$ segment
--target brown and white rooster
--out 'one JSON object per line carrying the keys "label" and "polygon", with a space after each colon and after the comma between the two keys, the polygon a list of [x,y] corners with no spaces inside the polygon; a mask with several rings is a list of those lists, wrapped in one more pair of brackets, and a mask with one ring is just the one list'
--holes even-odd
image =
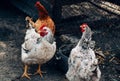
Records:
{"label": "brown and white rooster", "polygon": [[22,44],[21,53],[21,59],[22,61],[25,65],[24,69],[24,73],[23,73],[22,77],[25,77],[30,79],[28,72],[27,74],[28,65],[35,64],[39,64],[39,66],[37,72],[35,74],[37,73],[40,74],[41,78],[42,76],[42,72],[40,68],[42,64],[43,64],[50,60],[54,55],[56,51],[56,41],[55,43],[54,38],[52,32],[49,28],[44,25],[39,29],[39,33],[38,34],[29,22],[28,24],[28,28],[26,32],[24,43]]}
{"label": "brown and white rooster", "polygon": [[43,5],[38,1],[37,1],[35,5],[35,6],[37,9],[39,13],[39,17],[34,23],[30,17],[27,17],[32,26],[35,27],[35,28],[38,32],[40,28],[44,25],[46,25],[49,29],[50,27],[50,29],[52,32],[54,36],[55,32],[55,26],[54,22],[50,16],[49,15],[47,11]]}
{"label": "brown and white rooster", "polygon": [[101,72],[98,65],[98,61],[92,48],[94,47],[95,43],[94,41],[91,41],[92,32],[88,25],[87,24],[83,24],[80,26],[82,33],[83,33],[81,38],[79,42],[78,43],[75,48],[72,49],[68,60],[68,70],[66,74],[67,79],[70,81],[99,81],[101,76]]}

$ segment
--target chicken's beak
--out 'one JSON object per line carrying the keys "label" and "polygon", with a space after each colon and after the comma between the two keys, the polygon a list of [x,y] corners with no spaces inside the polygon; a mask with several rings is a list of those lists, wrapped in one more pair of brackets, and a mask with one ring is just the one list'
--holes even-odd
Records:
{"label": "chicken's beak", "polygon": [[81,32],[84,32],[85,31],[83,27],[81,26],[80,25]]}

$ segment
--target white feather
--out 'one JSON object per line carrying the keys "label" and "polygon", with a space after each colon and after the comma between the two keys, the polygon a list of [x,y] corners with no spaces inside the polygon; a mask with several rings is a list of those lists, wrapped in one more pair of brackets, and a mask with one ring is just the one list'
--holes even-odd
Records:
{"label": "white feather", "polygon": [[[46,38],[40,36],[40,34],[36,33],[35,29],[31,27],[28,29],[27,29],[25,37],[25,40],[23,44],[22,43],[21,54],[22,52],[21,57],[21,59],[23,63],[28,64],[41,64],[45,63],[51,59],[54,55],[56,51],[56,42],[49,43],[48,39],[47,41]],[[51,32],[48,32],[48,36],[49,34]]]}
{"label": "white feather", "polygon": [[[81,38],[76,47],[72,49],[68,60],[68,70],[66,74],[67,79],[70,81],[99,81],[100,79],[101,73],[98,66],[98,61],[93,50],[90,45],[92,44],[90,44],[91,40],[91,33],[92,35],[90,28],[85,28],[88,29],[87,32],[83,33],[82,37]],[[95,74],[94,72],[95,70]]]}

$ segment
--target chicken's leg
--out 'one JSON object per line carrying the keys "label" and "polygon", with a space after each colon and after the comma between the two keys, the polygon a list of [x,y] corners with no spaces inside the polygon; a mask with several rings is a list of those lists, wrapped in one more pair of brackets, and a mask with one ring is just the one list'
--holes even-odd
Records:
{"label": "chicken's leg", "polygon": [[40,63],[38,67],[38,68],[35,74],[39,74],[41,78],[42,77],[43,77],[42,73],[47,73],[42,71],[41,72],[41,68]]}
{"label": "chicken's leg", "polygon": [[28,66],[29,65],[25,65],[24,69],[24,73],[23,73],[22,77],[26,77],[26,78],[30,79],[28,72],[27,74]]}

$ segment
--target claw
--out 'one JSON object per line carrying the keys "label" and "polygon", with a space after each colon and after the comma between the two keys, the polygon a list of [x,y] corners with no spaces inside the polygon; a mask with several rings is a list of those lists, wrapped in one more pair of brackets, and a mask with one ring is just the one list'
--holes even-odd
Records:
{"label": "claw", "polygon": [[22,76],[20,77],[25,77],[29,79],[32,79],[28,76],[30,75],[32,75],[27,73],[28,66],[26,65],[25,64],[24,71],[24,72]]}
{"label": "claw", "polygon": [[22,77],[27,77],[25,78],[32,79],[28,76],[32,74],[23,73]]}
{"label": "claw", "polygon": [[39,64],[38,69],[34,74],[34,75],[39,74],[41,78],[43,77],[42,73],[47,73],[42,71],[41,72],[40,66]]}

